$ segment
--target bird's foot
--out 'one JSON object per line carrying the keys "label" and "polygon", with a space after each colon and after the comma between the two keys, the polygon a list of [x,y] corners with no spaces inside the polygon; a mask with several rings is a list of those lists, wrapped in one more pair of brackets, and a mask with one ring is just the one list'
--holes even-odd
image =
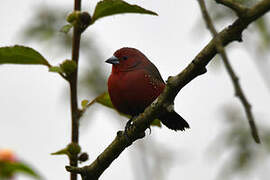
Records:
{"label": "bird's foot", "polygon": [[118,131],[117,134],[118,137],[124,136],[127,141],[127,142],[130,146],[132,144],[132,140],[131,139],[126,132],[127,131]]}
{"label": "bird's foot", "polygon": [[133,127],[133,119],[134,119],[138,116],[132,116],[134,117],[130,118],[126,124],[125,129],[125,133],[130,129]]}
{"label": "bird's foot", "polygon": [[125,132],[126,132],[133,126],[132,122],[133,118],[129,119],[125,126]]}
{"label": "bird's foot", "polygon": [[132,128],[134,126],[133,123],[133,119],[137,117],[138,116],[132,116],[134,117],[130,118],[126,124],[124,132],[124,136],[128,139],[130,140],[130,136],[129,138],[127,131],[128,133],[128,130]]}
{"label": "bird's foot", "polygon": [[[132,139],[134,138],[134,137],[132,138],[129,136],[128,131],[134,127],[133,120],[139,116],[133,116],[131,119],[130,118],[126,124],[125,129],[123,133],[123,134],[126,138],[131,145],[133,141]],[[142,133],[139,133],[137,137],[135,137],[135,139],[139,139],[145,137],[145,132],[140,132]],[[149,126],[150,132],[151,135],[151,129]]]}

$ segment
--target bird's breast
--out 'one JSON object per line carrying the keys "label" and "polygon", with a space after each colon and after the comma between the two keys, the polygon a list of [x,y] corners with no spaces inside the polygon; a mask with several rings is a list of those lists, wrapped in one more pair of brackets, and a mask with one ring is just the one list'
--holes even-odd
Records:
{"label": "bird's breast", "polygon": [[132,115],[136,115],[144,111],[144,109],[154,101],[164,89],[165,85],[164,83],[154,78],[146,71],[142,69],[132,71],[115,73],[111,74],[108,81],[108,90],[113,104],[118,111],[128,114]]}

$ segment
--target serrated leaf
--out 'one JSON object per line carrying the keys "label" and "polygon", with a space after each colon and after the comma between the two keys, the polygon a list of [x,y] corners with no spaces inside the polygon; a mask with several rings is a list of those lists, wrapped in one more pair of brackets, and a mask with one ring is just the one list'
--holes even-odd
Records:
{"label": "serrated leaf", "polygon": [[73,24],[67,24],[63,26],[60,30],[60,32],[67,33],[70,31],[73,26],[71,25]]}
{"label": "serrated leaf", "polygon": [[58,66],[53,66],[49,68],[50,73],[51,72],[62,73],[63,72],[61,68]]}
{"label": "serrated leaf", "polygon": [[47,60],[38,52],[32,48],[23,46],[15,45],[16,46],[4,47],[0,47],[0,64],[34,64],[45,65],[49,67],[51,67],[50,66]]}
{"label": "serrated leaf", "polygon": [[84,109],[87,105],[89,102],[88,100],[82,100],[81,103],[82,108]]}
{"label": "serrated leaf", "polygon": [[108,16],[119,14],[128,13],[136,13],[154,15],[158,15],[158,14],[150,10],[145,9],[137,5],[133,5],[121,0],[103,0],[97,3],[99,4],[96,5],[92,19],[92,24],[98,19]]}

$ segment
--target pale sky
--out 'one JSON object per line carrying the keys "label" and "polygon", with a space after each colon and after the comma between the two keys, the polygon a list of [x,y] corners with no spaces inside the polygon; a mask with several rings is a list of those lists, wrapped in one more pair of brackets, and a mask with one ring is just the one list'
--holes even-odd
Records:
{"label": "pale sky", "polygon": [[[50,153],[59,150],[70,142],[70,114],[68,101],[63,101],[63,92],[68,90],[68,84],[56,74],[48,72],[46,67],[36,66],[2,65],[0,69],[1,92],[0,97],[1,120],[0,129],[0,148],[9,148],[14,150],[20,158],[32,165],[46,180],[63,179],[68,179],[69,175],[63,167],[69,163],[66,157],[58,156],[51,156]],[[159,16],[154,16],[127,14],[104,18],[97,22],[84,33],[89,36],[93,35],[106,58],[111,57],[114,51],[122,47],[134,47],[141,50],[157,67],[165,80],[171,75],[175,75],[185,68],[210,39],[209,33],[204,30],[197,31],[193,28],[205,29],[204,25],[198,27],[198,21],[201,17],[197,1],[181,1],[171,0],[163,1],[149,0],[137,1],[133,0],[128,2],[137,4],[157,12]],[[184,132],[176,132],[163,128],[152,128],[152,134],[139,141],[155,141],[159,145],[175,151],[179,151],[179,156],[168,171],[166,180],[187,179],[185,180],[203,179],[214,180],[224,159],[209,160],[208,149],[224,126],[221,108],[225,105],[233,106],[243,109],[239,102],[234,96],[234,90],[227,74],[222,67],[217,71],[210,68],[209,72],[197,78],[185,87],[178,95],[175,102],[175,110],[189,122],[191,129]],[[251,55],[247,53],[244,43],[234,43],[229,54],[233,66],[236,70],[246,94],[253,107],[253,111],[258,124],[264,125],[270,116],[270,98],[269,91],[257,70]],[[27,23],[33,14],[34,9],[41,4],[55,4],[54,0],[26,0],[22,1],[10,0],[1,2],[0,11],[1,26],[0,31],[0,46],[19,44],[23,43],[18,35],[23,26]],[[94,120],[91,125],[83,129],[80,138],[80,144],[83,150],[88,152],[90,159],[88,164],[97,157],[114,138],[117,131],[124,127],[115,124],[114,118],[124,118],[117,116],[111,116],[111,110],[96,104],[93,111],[97,111],[94,115]],[[120,156],[105,172],[99,179],[103,180],[114,179],[133,179],[132,163],[130,161],[135,150],[136,142],[134,146],[128,148]],[[59,59],[37,43],[22,44],[39,50],[46,58]],[[84,10],[89,10],[91,5],[91,14],[94,4],[98,1],[83,1]],[[69,5],[73,3],[62,0],[57,2],[58,5]],[[111,67],[104,63],[107,76],[109,76]],[[18,180],[26,180],[31,178],[19,175]],[[86,59],[80,58],[80,65],[82,68]],[[249,177],[253,180],[258,179],[257,175]],[[79,97],[79,100],[86,99],[90,97]],[[91,110],[82,118],[86,119]],[[244,41],[250,37],[244,36]],[[54,65],[58,61],[51,61]]]}

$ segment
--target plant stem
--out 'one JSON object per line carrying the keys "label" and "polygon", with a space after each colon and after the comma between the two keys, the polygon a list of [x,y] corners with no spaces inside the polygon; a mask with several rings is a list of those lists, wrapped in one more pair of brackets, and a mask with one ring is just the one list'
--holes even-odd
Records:
{"label": "plant stem", "polygon": [[[260,144],[260,139],[257,128],[255,122],[253,114],[251,110],[251,106],[245,95],[243,90],[239,82],[239,78],[237,76],[232,66],[229,61],[227,54],[224,47],[223,47],[221,42],[218,37],[217,39],[216,37],[216,48],[222,59],[224,63],[226,70],[228,73],[230,77],[233,84],[235,90],[235,94],[239,99],[243,105],[250,126],[251,132],[252,135],[256,143]],[[207,26],[211,33],[214,39],[217,35],[218,35],[218,33],[215,28],[211,18],[207,11],[206,6],[204,0],[198,0],[202,13],[202,14]],[[231,2],[230,0],[226,0],[226,2]]]}
{"label": "plant stem", "polygon": [[[72,143],[74,143],[78,144],[79,142],[79,123],[80,113],[78,108],[77,93],[77,88],[78,68],[79,56],[80,42],[80,38],[81,34],[79,30],[79,27],[75,26],[74,27],[73,31],[72,46],[72,60],[76,62],[77,66],[76,70],[74,71],[70,77],[69,84],[70,82],[70,90],[71,96],[70,94],[71,107],[72,127],[72,132],[71,139]],[[74,0],[74,11],[80,11],[81,9],[81,0]],[[70,165],[77,167],[78,164],[77,157],[70,159]],[[71,173],[70,179],[73,180],[77,180],[77,176],[76,173]]]}

